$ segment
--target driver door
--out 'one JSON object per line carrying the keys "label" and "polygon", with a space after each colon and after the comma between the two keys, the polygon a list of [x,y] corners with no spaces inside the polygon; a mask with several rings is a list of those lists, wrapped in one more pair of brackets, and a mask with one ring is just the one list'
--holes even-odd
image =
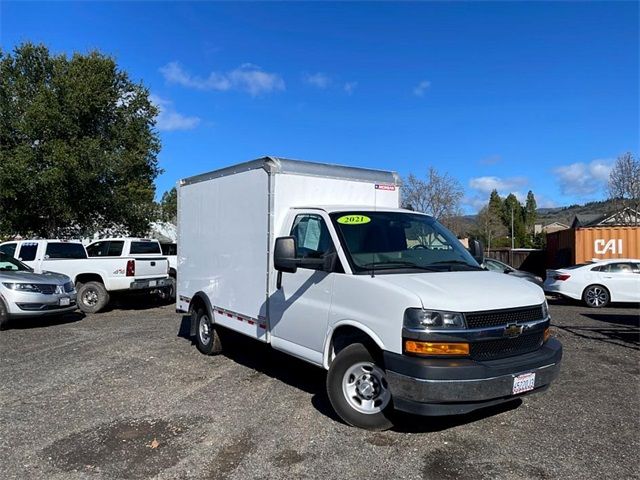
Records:
{"label": "driver door", "polygon": [[[281,287],[270,296],[269,311],[271,330],[271,343],[273,347],[317,364],[322,364],[324,343],[327,330],[335,272],[325,272],[321,266],[297,267],[296,273],[282,273]],[[315,258],[320,259],[335,252],[335,246],[325,218],[314,210],[314,212],[296,214],[289,234],[296,238],[296,258]]]}

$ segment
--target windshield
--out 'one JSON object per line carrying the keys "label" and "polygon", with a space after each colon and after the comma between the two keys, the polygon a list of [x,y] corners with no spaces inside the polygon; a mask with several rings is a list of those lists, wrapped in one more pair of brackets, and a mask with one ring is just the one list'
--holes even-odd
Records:
{"label": "windshield", "polygon": [[454,235],[434,219],[425,215],[401,212],[359,212],[355,211],[334,213],[330,216],[340,237],[350,263],[355,273],[388,270],[428,271],[483,270]]}
{"label": "windshield", "polygon": [[4,253],[0,252],[0,271],[32,271],[32,269],[23,263],[16,259]]}

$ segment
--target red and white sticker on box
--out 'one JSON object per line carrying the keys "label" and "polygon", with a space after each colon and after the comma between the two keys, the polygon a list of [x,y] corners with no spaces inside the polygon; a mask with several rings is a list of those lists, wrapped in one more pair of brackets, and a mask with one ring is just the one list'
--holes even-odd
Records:
{"label": "red and white sticker on box", "polygon": [[394,191],[396,190],[396,186],[392,184],[376,184],[375,187],[376,190],[383,190],[390,191]]}

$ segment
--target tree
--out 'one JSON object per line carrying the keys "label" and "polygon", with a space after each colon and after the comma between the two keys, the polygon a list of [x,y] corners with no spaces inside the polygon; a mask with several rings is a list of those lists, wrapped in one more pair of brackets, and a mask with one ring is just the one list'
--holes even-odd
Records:
{"label": "tree", "polygon": [[[617,211],[621,211],[628,207],[632,209],[636,212],[640,212],[640,161],[628,152],[619,157],[610,173],[608,185],[609,197],[614,201]],[[625,218],[620,219],[623,221],[638,224],[639,221],[637,213],[625,212]]]}
{"label": "tree", "polygon": [[513,236],[514,240],[514,247],[518,248],[524,246],[526,237],[524,221],[524,210],[517,198],[512,192],[504,199],[503,216],[503,224],[508,228],[509,234]]}
{"label": "tree", "polygon": [[458,181],[446,173],[441,175],[437,171],[434,167],[430,167],[426,179],[420,179],[412,174],[408,176],[403,185],[403,204],[411,209],[429,214],[446,225],[451,221],[460,213],[460,202],[463,195],[463,191],[462,187]]}
{"label": "tree", "polygon": [[35,235],[43,237],[79,236],[105,228],[119,228],[131,234],[145,234],[154,208],[154,180],[160,172],[157,161],[160,144],[158,135],[154,128],[157,109],[149,100],[149,92],[142,84],[132,82],[126,72],[119,69],[113,59],[96,51],[83,55],[52,55],[45,46],[24,43],[9,54],[0,49],[0,231],[10,234]]}
{"label": "tree", "polygon": [[526,201],[524,209],[524,223],[526,235],[526,246],[531,247],[534,245],[535,228],[535,224],[537,217],[537,204],[533,193],[530,189],[528,192]]}
{"label": "tree", "polygon": [[173,188],[165,192],[162,197],[160,204],[161,215],[161,219],[166,222],[177,223],[177,191],[175,186]]}
{"label": "tree", "polygon": [[502,218],[503,202],[495,188],[491,193],[488,204],[479,211],[477,218],[477,225],[480,236],[484,242],[488,251],[493,245],[495,248],[495,240],[499,237],[506,235],[506,229],[502,222]]}

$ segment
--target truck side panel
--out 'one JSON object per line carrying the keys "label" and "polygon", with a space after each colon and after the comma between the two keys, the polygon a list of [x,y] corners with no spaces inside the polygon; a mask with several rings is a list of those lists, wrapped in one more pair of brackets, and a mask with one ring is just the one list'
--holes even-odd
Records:
{"label": "truck side panel", "polygon": [[268,175],[263,169],[255,169],[232,175],[180,186],[178,204],[178,279],[177,296],[178,308],[187,311],[190,300],[197,292],[204,292],[209,298],[214,309],[224,311],[223,315],[214,311],[216,321],[255,337],[265,339],[266,296],[268,251]]}

